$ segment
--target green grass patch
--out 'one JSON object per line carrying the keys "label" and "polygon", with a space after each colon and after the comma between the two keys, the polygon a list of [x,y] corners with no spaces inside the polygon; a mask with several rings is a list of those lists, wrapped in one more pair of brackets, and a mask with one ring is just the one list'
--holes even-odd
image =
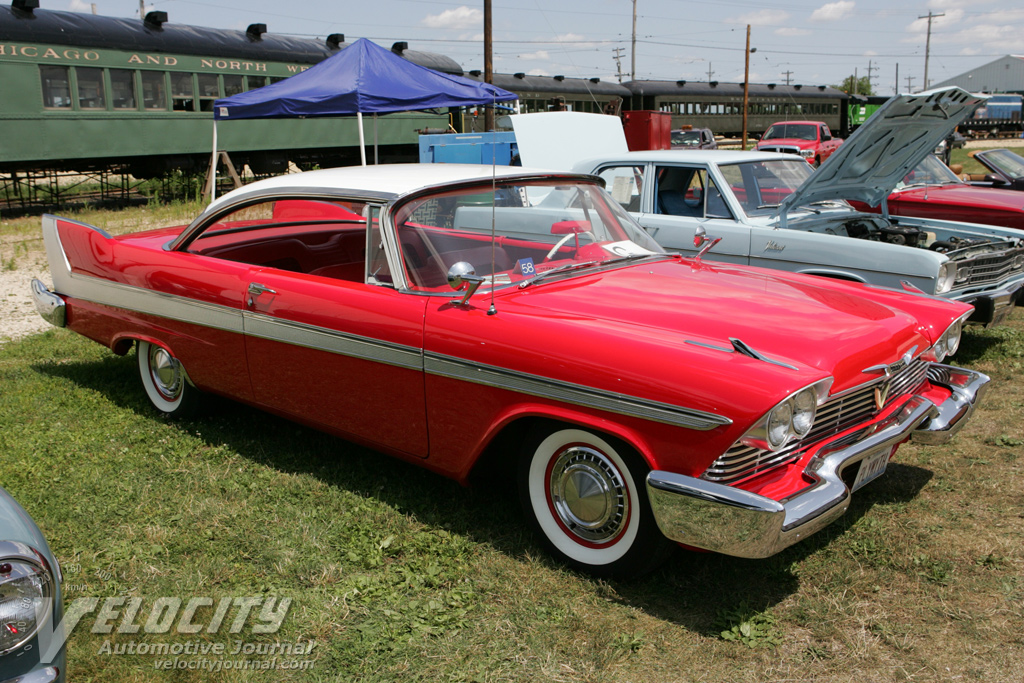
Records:
{"label": "green grass patch", "polygon": [[[1005,328],[967,331],[958,361],[992,374],[993,386],[971,425],[946,447],[904,446],[884,477],[859,492],[839,522],[775,557],[760,562],[681,551],[658,573],[637,581],[605,582],[572,572],[550,561],[526,532],[511,482],[492,480],[470,489],[377,453],[228,401],[217,401],[199,418],[176,423],[157,418],[138,383],[134,355],[122,358],[65,330],[54,330],[0,347],[0,481],[37,521],[66,570],[67,602],[84,597],[141,597],[148,608],[156,598],[276,597],[293,601],[278,633],[254,633],[248,621],[240,633],[117,633],[92,633],[92,616],[75,628],[68,647],[72,681],[545,681],[895,681],[910,680],[1016,681],[1024,679],[1024,525],[1020,443],[1024,436],[1024,316],[1019,311]],[[166,671],[153,668],[158,656],[108,653],[120,643],[233,643],[236,639],[261,645],[314,641],[311,669],[296,671]],[[194,622],[207,623],[212,608],[203,608]]]}

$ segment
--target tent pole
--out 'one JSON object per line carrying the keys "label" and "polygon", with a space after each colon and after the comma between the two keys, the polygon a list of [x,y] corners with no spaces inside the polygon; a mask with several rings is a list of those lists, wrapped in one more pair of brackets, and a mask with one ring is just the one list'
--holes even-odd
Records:
{"label": "tent pole", "polygon": [[357,120],[359,131],[359,136],[361,159],[361,165],[366,166],[366,161],[365,142],[362,115],[362,111],[357,111]]}
{"label": "tent pole", "polygon": [[374,161],[375,165],[379,164],[378,155],[378,139],[377,114],[376,111],[373,115],[374,129]]}
{"label": "tent pole", "polygon": [[216,177],[217,171],[218,149],[217,120],[215,117],[213,123],[212,154],[209,175],[208,193],[211,203],[216,197]]}

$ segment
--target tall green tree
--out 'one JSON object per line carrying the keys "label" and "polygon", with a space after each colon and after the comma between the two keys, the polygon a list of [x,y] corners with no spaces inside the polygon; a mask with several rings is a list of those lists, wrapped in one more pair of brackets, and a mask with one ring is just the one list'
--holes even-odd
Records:
{"label": "tall green tree", "polygon": [[[872,89],[869,77],[867,76],[856,78],[852,75],[845,78],[841,84],[831,86],[850,94],[856,94],[869,96],[875,94]],[[856,82],[856,89],[853,88]]]}

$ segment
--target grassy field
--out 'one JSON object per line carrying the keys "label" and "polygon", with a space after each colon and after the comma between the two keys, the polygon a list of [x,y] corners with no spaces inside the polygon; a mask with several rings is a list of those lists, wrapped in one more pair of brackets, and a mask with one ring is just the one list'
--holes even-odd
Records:
{"label": "grassy field", "polygon": [[[279,633],[225,633],[94,633],[91,615],[74,630],[69,643],[70,680],[79,681],[708,681],[953,681],[1018,682],[1024,679],[1024,317],[1019,309],[1008,325],[991,330],[968,329],[956,362],[989,373],[995,380],[972,424],[946,447],[904,445],[884,477],[859,492],[846,516],[823,532],[769,560],[754,561],[680,551],[656,574],[631,582],[607,582],[576,574],[550,561],[528,535],[510,482],[469,490],[410,465],[230,402],[218,401],[201,417],[178,423],[163,421],[150,409],[137,378],[134,354],[124,359],[67,331],[55,329],[0,348],[0,482],[36,519],[65,568],[66,598],[142,597],[144,616],[157,598],[279,597],[293,600]],[[298,671],[157,671],[160,656],[110,653],[110,647],[130,643],[225,643],[230,653],[235,640],[263,644],[315,641],[311,654],[276,659],[312,661],[312,668]],[[114,215],[106,224],[154,224],[152,215]],[[214,608],[202,608],[192,623],[209,623]],[[9,223],[4,236],[21,234]]]}

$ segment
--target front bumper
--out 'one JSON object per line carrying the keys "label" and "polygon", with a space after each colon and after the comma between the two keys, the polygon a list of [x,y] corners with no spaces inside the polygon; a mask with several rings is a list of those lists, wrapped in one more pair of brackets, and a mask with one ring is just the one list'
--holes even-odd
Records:
{"label": "front bumper", "polygon": [[652,471],[647,478],[647,491],[654,515],[660,529],[668,538],[679,543],[739,557],[756,558],[768,557],[820,530],[842,515],[848,508],[851,492],[842,475],[844,470],[882,452],[892,453],[897,446],[908,438],[928,444],[944,443],[953,437],[968,421],[989,380],[984,374],[956,367],[934,364],[929,371],[929,381],[951,390],[951,396],[938,406],[921,396],[913,396],[895,413],[856,432],[856,442],[850,443],[851,435],[847,434],[821,446],[808,464],[805,473],[815,483],[790,498],[779,501],[734,487],[665,471]]}
{"label": "front bumper", "polygon": [[982,324],[986,328],[1001,324],[1012,311],[1015,305],[1024,305],[1024,278],[1005,285],[994,291],[986,291],[969,294],[958,294],[954,292],[949,297],[954,300],[973,305],[975,309],[966,323]]}

